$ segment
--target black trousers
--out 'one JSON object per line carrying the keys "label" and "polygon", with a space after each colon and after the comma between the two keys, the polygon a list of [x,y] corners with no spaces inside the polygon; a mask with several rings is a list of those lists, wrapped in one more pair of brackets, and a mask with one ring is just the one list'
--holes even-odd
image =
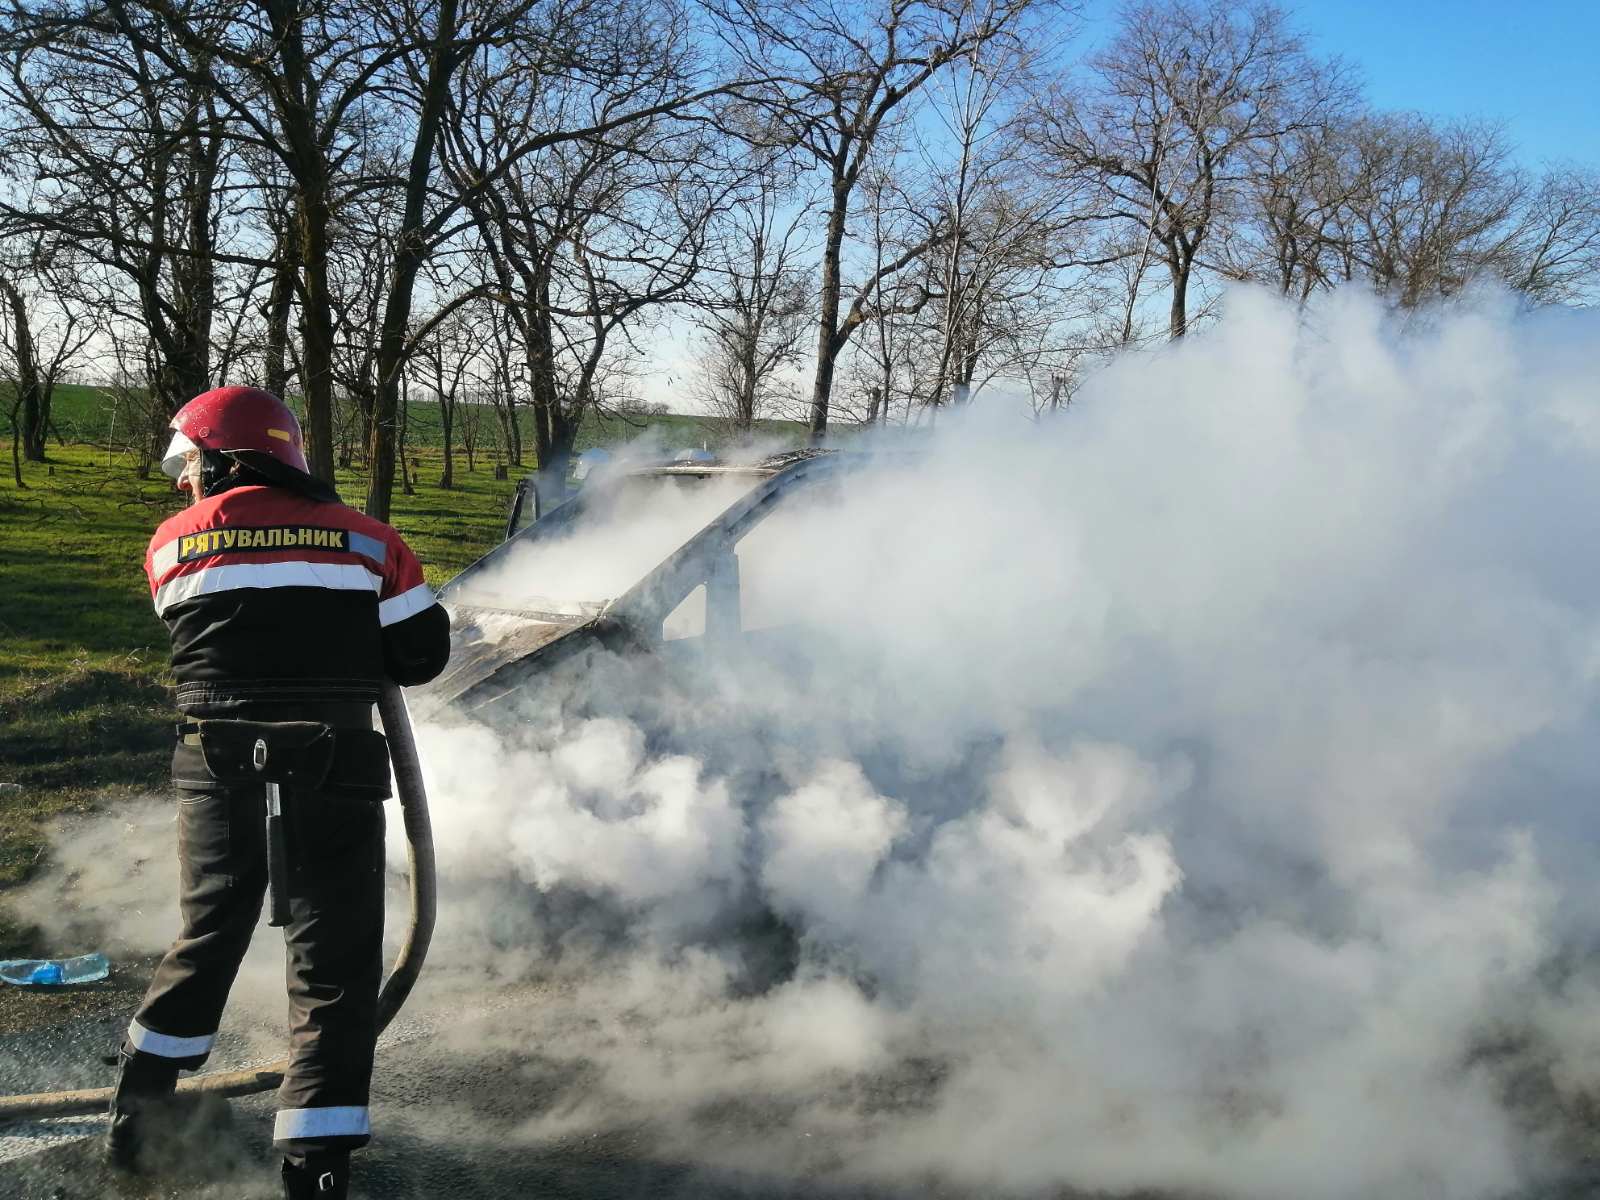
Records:
{"label": "black trousers", "polygon": [[[290,1064],[280,1089],[274,1145],[292,1158],[311,1151],[355,1148],[369,1141],[368,1099],[376,1029],[376,1002],[382,972],[384,817],[381,803],[339,798],[316,792],[293,792],[283,789],[290,855],[290,921],[286,928]],[[124,1042],[124,1081],[163,1076],[163,1068],[198,1068],[210,1053],[226,999],[259,918],[267,884],[264,786],[178,791],[181,933],[160,964]]]}

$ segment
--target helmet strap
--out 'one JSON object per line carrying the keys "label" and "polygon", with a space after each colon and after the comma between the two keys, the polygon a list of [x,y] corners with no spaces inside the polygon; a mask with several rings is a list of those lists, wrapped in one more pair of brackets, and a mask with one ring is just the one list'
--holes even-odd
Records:
{"label": "helmet strap", "polygon": [[284,488],[318,502],[338,502],[338,494],[332,485],[290,466],[266,452],[249,450],[231,451],[231,456],[238,464],[238,482],[261,483]]}
{"label": "helmet strap", "polygon": [[217,450],[201,449],[201,482],[203,495],[208,498],[235,485],[233,477],[236,465],[232,459]]}

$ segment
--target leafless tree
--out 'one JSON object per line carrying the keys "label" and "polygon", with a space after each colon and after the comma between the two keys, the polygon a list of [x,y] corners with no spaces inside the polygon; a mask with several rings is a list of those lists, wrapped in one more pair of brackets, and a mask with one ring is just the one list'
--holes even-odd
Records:
{"label": "leafless tree", "polygon": [[[467,376],[463,383],[463,397],[458,413],[461,446],[466,456],[468,473],[474,473],[485,427],[484,412],[487,397],[481,386],[481,378],[475,373]],[[492,439],[493,423],[489,427]]]}
{"label": "leafless tree", "polygon": [[[827,430],[834,377],[840,354],[867,316],[867,302],[845,306],[844,249],[857,187],[883,136],[908,112],[908,103],[936,73],[980,44],[1017,35],[1026,16],[1045,7],[1041,0],[861,0],[843,5],[830,0],[804,0],[776,9],[757,0],[711,0],[724,37],[753,72],[763,68],[778,77],[746,93],[764,108],[772,121],[764,136],[794,146],[824,173],[826,185],[819,293],[820,307],[815,370],[809,415],[812,438],[820,440]],[[867,296],[949,234],[937,229],[898,258],[882,264],[857,291],[857,297]]]}
{"label": "leafless tree", "polygon": [[1433,297],[1453,294],[1472,279],[1481,276],[1503,238],[1508,219],[1521,202],[1527,181],[1511,167],[1509,146],[1498,129],[1478,122],[1457,122],[1439,126],[1416,114],[1374,114],[1361,119],[1350,132],[1348,199],[1343,206],[1343,228],[1339,246],[1343,276],[1366,279],[1406,308]]}
{"label": "leafless tree", "polygon": [[776,378],[797,363],[814,308],[808,264],[803,261],[807,207],[772,174],[762,173],[747,196],[733,207],[719,226],[706,268],[707,285],[690,318],[706,336],[701,399],[739,434],[748,434],[755,419],[767,410]]}
{"label": "leafless tree", "polygon": [[12,460],[14,481],[18,488],[26,488],[21,471],[21,460],[44,461],[44,423],[47,419],[48,410],[33,332],[33,319],[19,284],[8,273],[0,271],[0,380],[9,385],[11,403],[8,414],[12,433]]}
{"label": "leafless tree", "polygon": [[295,324],[297,283],[299,272],[292,183],[277,156],[251,141],[243,141],[234,156],[237,198],[231,206],[230,222],[240,230],[234,240],[249,245],[262,258],[252,265],[234,265],[219,272],[219,290],[232,286],[233,294],[219,297],[217,311],[227,327],[226,338],[217,350],[215,383],[240,382],[262,387],[276,395],[288,397],[297,389],[300,345]]}
{"label": "leafless tree", "polygon": [[1557,166],[1537,177],[1518,165],[1502,128],[1479,121],[1439,122],[1417,114],[1364,112],[1315,130],[1303,130],[1260,146],[1245,234],[1232,245],[1231,275],[1270,280],[1282,293],[1304,300],[1316,288],[1352,280],[1369,282],[1403,308],[1456,293],[1475,280],[1505,283],[1534,302],[1573,301],[1591,293],[1600,246],[1600,210],[1594,173]]}
{"label": "leafless tree", "polygon": [[1593,303],[1600,298],[1600,170],[1566,165],[1549,168],[1526,197],[1511,232],[1497,252],[1504,281],[1531,299],[1543,303]]}
{"label": "leafless tree", "polygon": [[657,307],[683,298],[700,267],[709,216],[724,205],[733,185],[715,164],[718,148],[694,119],[710,116],[701,106],[723,88],[696,88],[692,44],[680,13],[671,7],[593,4],[582,36],[586,57],[562,74],[553,73],[525,46],[479,57],[463,75],[455,94],[445,154],[446,172],[472,222],[488,272],[514,327],[528,381],[539,470],[563,481],[580,423],[588,411],[605,401],[607,376],[618,367],[618,342],[627,351],[631,331]]}
{"label": "leafless tree", "polygon": [[40,239],[17,237],[11,245],[31,246],[31,253],[8,255],[0,261],[0,380],[9,390],[13,477],[18,488],[26,487],[21,472],[21,461],[44,462],[55,387],[64,372],[78,357],[95,331],[90,311],[75,302],[64,277],[72,271],[61,250],[53,250]]}
{"label": "leafless tree", "polygon": [[[942,155],[930,155],[941,208],[947,213],[948,237],[928,264],[937,296],[937,359],[930,389],[930,402],[941,403],[950,387],[969,389],[979,353],[980,327],[985,320],[988,291],[1008,239],[995,188],[1008,156],[993,150],[1009,141],[1006,114],[1000,110],[1008,87],[1027,60],[1022,47],[977,45],[949,66],[929,108],[938,121],[941,144],[954,146],[954,161],[946,164]],[[983,223],[978,210],[988,206],[991,220]],[[990,226],[982,234],[979,224]]]}
{"label": "leafless tree", "polygon": [[1258,148],[1329,122],[1348,93],[1339,64],[1315,62],[1279,8],[1262,2],[1241,5],[1222,0],[1164,0],[1123,9],[1118,32],[1106,49],[1090,57],[1088,76],[1079,87],[1057,86],[1038,108],[1032,131],[1036,143],[1055,161],[1061,179],[1088,178],[1100,187],[1100,216],[1145,231],[1165,264],[1170,295],[1169,334],[1181,338],[1190,323],[1190,288],[1203,250],[1238,212]]}
{"label": "leafless tree", "polygon": [[1314,290],[1327,285],[1337,272],[1337,262],[1348,257],[1340,253],[1343,219],[1358,187],[1356,177],[1346,169],[1352,118],[1288,133],[1256,146],[1256,168],[1249,179],[1243,233],[1233,244],[1233,262],[1226,272],[1234,277],[1264,279],[1283,295],[1304,302]]}
{"label": "leafless tree", "polygon": [[1090,206],[1099,198],[1080,180],[1054,181],[1025,137],[1024,107],[1033,78],[1033,50],[1002,40],[978,46],[951,64],[930,90],[929,120],[919,141],[932,207],[949,236],[922,263],[929,303],[914,319],[924,324],[923,339],[934,352],[922,399],[935,406],[973,393],[987,378],[1000,374],[1022,377],[1055,343],[1055,325],[1082,286],[1081,269],[1097,260],[1097,248],[1087,234],[1097,226]]}
{"label": "leafless tree", "polygon": [[[536,0],[441,0],[437,3],[348,0],[305,8],[284,0],[263,0],[244,8],[219,0],[178,5],[168,0],[111,0],[126,39],[188,78],[212,78],[216,97],[252,140],[275,155],[290,183],[302,342],[301,360],[311,464],[316,473],[331,478],[333,363],[336,329],[329,275],[341,206],[352,195],[382,190],[394,215],[393,248],[385,274],[385,299],[373,370],[375,399],[369,421],[367,511],[386,517],[393,476],[399,377],[420,332],[409,321],[415,286],[423,265],[450,233],[462,200],[434,189],[437,145],[450,88],[459,68],[477,52],[517,37],[539,42],[548,31]],[[394,148],[396,168],[375,176],[351,171],[353,152],[381,138]],[[153,39],[134,13],[154,16],[165,36]]]}
{"label": "leafless tree", "polygon": [[380,192],[370,196],[351,199],[342,205],[334,230],[336,235],[327,265],[327,286],[334,333],[333,353],[330,363],[337,402],[348,405],[355,413],[349,435],[354,444],[341,435],[339,458],[341,466],[348,466],[355,455],[370,470],[372,444],[370,435],[379,407],[379,355],[381,334],[387,306],[388,280],[396,245],[393,213]]}
{"label": "leafless tree", "polygon": [[166,415],[209,383],[216,262],[236,257],[218,244],[218,227],[227,194],[227,130],[202,65],[176,73],[164,59],[174,46],[156,21],[138,18],[139,37],[132,43],[104,6],[72,3],[50,7],[15,4],[0,19],[0,158],[14,185],[2,208],[12,229],[29,230],[71,247],[80,260],[97,265],[149,339],[152,441],[161,437]]}
{"label": "leafless tree", "polygon": [[[404,391],[425,381],[470,401],[447,419],[473,464],[482,427],[518,463],[524,407],[541,469],[561,477],[586,414],[636,408],[643,333],[694,302],[711,348],[713,389],[745,429],[792,375],[795,409],[821,438],[832,419],[924,418],[1000,373],[1027,380],[1040,411],[1067,403],[1083,370],[1108,351],[1191,328],[1226,278],[1263,280],[1296,301],[1350,279],[1372,283],[1399,306],[1420,305],[1489,279],[1537,303],[1581,303],[1600,298],[1600,176],[1574,165],[1528,170],[1496,126],[1359,110],[1340,66],[1309,56],[1281,9],[1255,0],[1135,0],[1105,47],[1036,103],[1028,22],[1072,12],[1061,0],[801,0],[780,10],[756,0],[326,0],[310,7],[285,0],[0,0],[0,301],[17,458],[43,454],[50,382],[92,325],[114,378],[116,434],[147,471],[172,408],[208,385],[237,378],[301,392],[314,468],[367,467],[367,511],[387,516],[396,465],[406,487]],[[764,177],[816,183],[815,217]],[[815,373],[801,373],[803,328],[815,331]]]}
{"label": "leafless tree", "polygon": [[454,488],[454,455],[456,420],[464,389],[463,382],[479,351],[479,345],[462,321],[462,311],[458,310],[450,319],[434,325],[432,331],[421,344],[415,357],[415,363],[420,381],[437,403],[440,416],[443,450],[443,465],[438,487],[447,490]]}
{"label": "leafless tree", "polygon": [[[911,329],[903,317],[926,303],[926,288],[901,278],[887,280],[882,290],[888,302],[878,305],[870,320],[870,335],[864,336],[850,369],[859,391],[868,398],[862,422],[867,425],[888,424],[897,406],[897,392],[904,396],[908,413],[915,388],[916,357],[910,353]],[[892,172],[882,167],[870,167],[864,176],[861,185],[866,244],[875,275],[889,259],[896,257],[905,240],[902,227],[907,198]],[[907,292],[911,299],[901,300]]]}

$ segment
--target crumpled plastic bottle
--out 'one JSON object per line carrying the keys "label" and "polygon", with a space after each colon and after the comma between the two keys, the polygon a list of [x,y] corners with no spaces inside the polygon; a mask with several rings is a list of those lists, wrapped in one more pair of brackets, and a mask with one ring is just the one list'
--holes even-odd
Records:
{"label": "crumpled plastic bottle", "polygon": [[109,975],[110,963],[104,954],[97,952],[65,959],[0,961],[0,980],[15,986],[58,986],[92,982],[104,979]]}

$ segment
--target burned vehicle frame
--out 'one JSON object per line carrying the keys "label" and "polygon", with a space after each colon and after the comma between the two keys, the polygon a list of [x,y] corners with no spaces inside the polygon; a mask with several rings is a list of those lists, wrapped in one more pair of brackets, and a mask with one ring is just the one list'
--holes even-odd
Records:
{"label": "burned vehicle frame", "polygon": [[[703,645],[709,650],[730,648],[741,636],[741,576],[737,545],[752,530],[791,502],[816,494],[829,482],[862,465],[866,455],[811,448],[772,456],[753,463],[681,462],[623,470],[589,484],[569,500],[547,510],[456,576],[439,594],[451,612],[453,647],[450,666],[437,680],[414,694],[414,704],[425,717],[449,707],[464,715],[487,716],[524,688],[529,679],[597,646],[619,653],[659,652],[665,645],[665,621],[696,587],[705,586]],[[704,486],[721,481],[750,485],[617,595],[546,607],[534,599],[498,595],[487,585],[523,548],[564,539],[595,538],[594,554],[605,556],[604,533],[592,531],[594,511],[622,490],[650,484]],[[517,523],[517,504],[510,525]]]}

